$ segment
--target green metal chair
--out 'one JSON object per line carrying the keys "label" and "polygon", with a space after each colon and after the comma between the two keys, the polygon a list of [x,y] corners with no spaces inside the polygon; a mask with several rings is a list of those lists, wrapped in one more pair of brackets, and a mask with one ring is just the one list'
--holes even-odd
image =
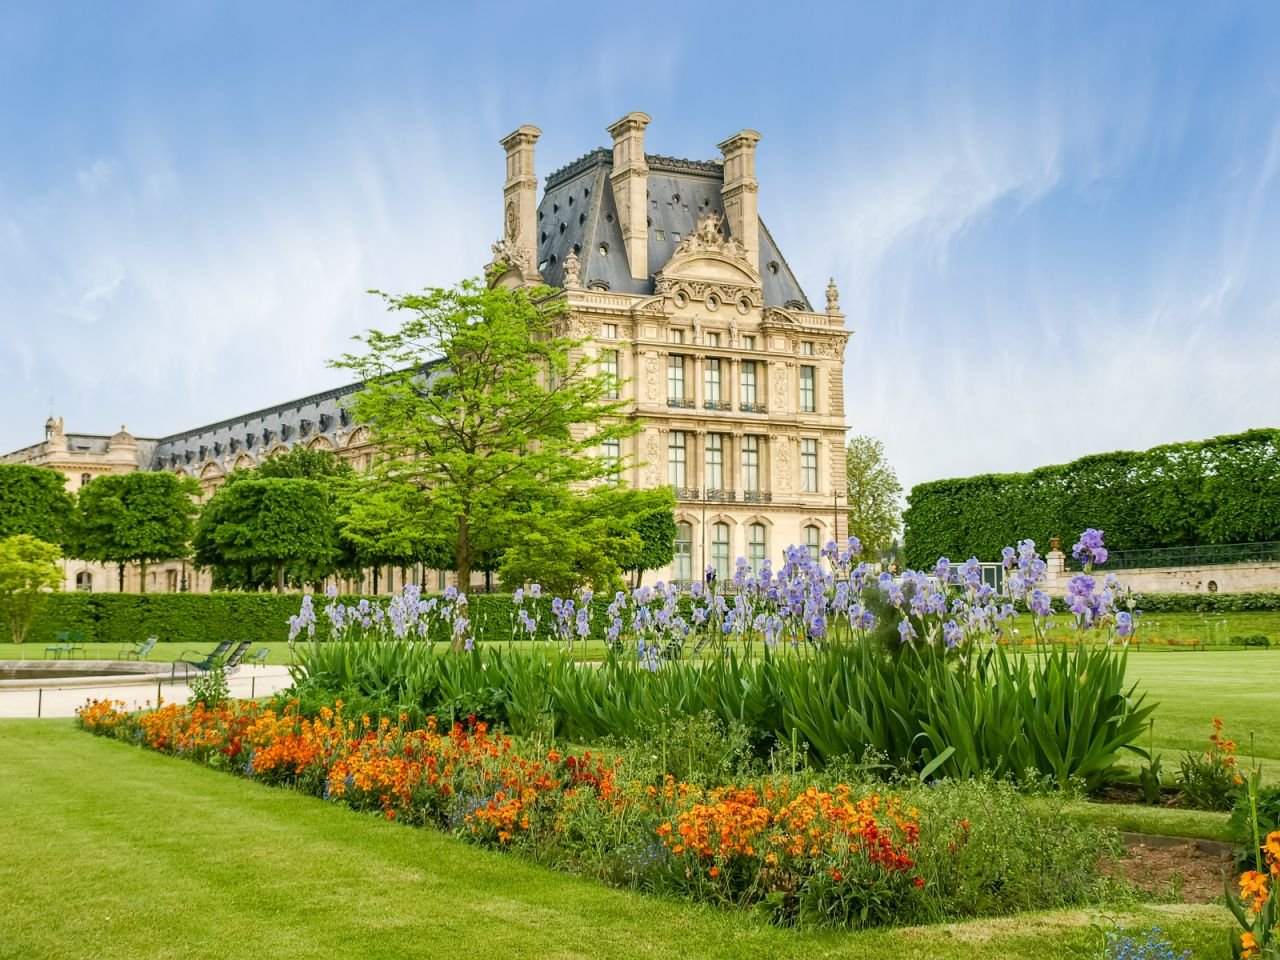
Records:
{"label": "green metal chair", "polygon": [[269,648],[264,646],[255,651],[253,655],[244,659],[242,662],[249,665],[264,665],[268,658],[270,652]]}
{"label": "green metal chair", "polygon": [[71,635],[70,631],[60,631],[55,634],[55,643],[45,647],[44,658],[48,658],[49,653],[53,652],[55,660],[60,659],[63,653],[70,653],[71,649],[70,642]]}
{"label": "green metal chair", "polygon": [[118,659],[125,660],[142,660],[147,659],[148,655],[158,642],[158,637],[154,636],[150,636],[142,642],[131,648],[127,647],[122,649]]}
{"label": "green metal chair", "polygon": [[[200,671],[206,671],[210,669],[225,656],[232,646],[232,641],[222,641],[209,654],[202,654],[195,650],[184,651],[181,657],[175,660],[171,668],[171,680],[176,678],[176,667],[179,663],[184,665],[184,676],[189,672],[189,668],[194,668]],[[197,660],[187,658],[190,653],[201,657]]]}

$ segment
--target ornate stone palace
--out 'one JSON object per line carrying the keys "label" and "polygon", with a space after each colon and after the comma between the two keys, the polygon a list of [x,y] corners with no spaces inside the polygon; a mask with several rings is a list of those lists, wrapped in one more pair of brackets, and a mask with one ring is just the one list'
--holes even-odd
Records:
{"label": "ornate stone palace", "polygon": [[[843,535],[837,498],[845,491],[843,358],[848,337],[834,282],[827,286],[825,309],[815,312],[759,216],[754,157],[760,134],[744,129],[720,144],[721,161],[688,161],[644,153],[647,115],[632,112],[608,128],[614,147],[597,149],[548,176],[540,200],[533,166],[538,128],[524,125],[505,138],[504,236],[493,248],[492,282],[515,286],[552,285],[567,302],[569,326],[606,371],[617,375],[628,414],[643,419],[643,432],[603,453],[617,459],[628,483],[638,487],[673,486],[678,502],[675,562],[655,578],[689,582],[711,565],[728,578],[739,555],[756,564],[795,543],[814,549]],[[367,428],[351,421],[342,400],[360,387],[353,384],[159,439],[135,438],[123,429],[112,437],[65,433],[60,419],[49,420],[44,441],[0,459],[58,468],[73,489],[105,473],[165,469],[198,477],[208,495],[228,472],[300,443],[333,450],[360,468],[371,459]],[[148,567],[148,590],[206,589],[209,580],[181,563]],[[114,570],[68,560],[68,588],[117,589]],[[439,571],[386,571],[379,584],[386,591],[417,578],[433,589],[449,581]],[[372,577],[344,587],[371,589]]]}

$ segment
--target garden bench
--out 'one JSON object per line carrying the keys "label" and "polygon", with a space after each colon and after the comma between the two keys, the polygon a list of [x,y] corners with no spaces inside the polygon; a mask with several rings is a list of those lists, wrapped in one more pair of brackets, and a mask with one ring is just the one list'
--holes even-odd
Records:
{"label": "garden bench", "polygon": [[[185,650],[180,657],[176,659],[171,667],[171,680],[175,678],[177,664],[181,663],[188,667],[194,667],[199,670],[206,671],[212,668],[215,663],[223,658],[232,645],[231,641],[222,641],[210,653],[202,654],[196,650]],[[193,654],[199,656],[199,660],[188,659],[188,656]]]}

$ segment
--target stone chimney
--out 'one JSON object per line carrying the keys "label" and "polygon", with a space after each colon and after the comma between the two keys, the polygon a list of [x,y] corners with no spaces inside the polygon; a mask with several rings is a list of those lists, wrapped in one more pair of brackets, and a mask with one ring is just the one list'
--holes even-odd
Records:
{"label": "stone chimney", "polygon": [[506,153],[506,180],[504,184],[504,219],[503,242],[509,264],[522,270],[527,279],[536,279],[537,258],[536,231],[538,181],[534,169],[534,144],[541,134],[540,128],[527,124],[520,127],[500,142]]}
{"label": "stone chimney", "polygon": [[649,272],[647,252],[648,243],[647,186],[649,169],[645,160],[644,145],[644,130],[652,118],[641,112],[631,112],[607,129],[614,141],[611,181],[630,272],[634,279],[648,280]]}
{"label": "stone chimney", "polygon": [[754,269],[759,271],[759,242],[758,185],[754,170],[755,148],[761,137],[759,133],[751,130],[743,130],[718,145],[724,156],[724,178],[722,194],[726,219],[730,237],[737,239],[743,246],[746,258]]}

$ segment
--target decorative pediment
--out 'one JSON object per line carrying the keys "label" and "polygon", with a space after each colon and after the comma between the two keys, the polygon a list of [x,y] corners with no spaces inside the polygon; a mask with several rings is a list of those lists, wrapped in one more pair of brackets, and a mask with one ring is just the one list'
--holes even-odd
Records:
{"label": "decorative pediment", "polygon": [[662,293],[684,289],[696,299],[703,299],[692,292],[700,289],[713,290],[720,301],[736,301],[745,298],[757,307],[761,303],[760,291],[763,280],[746,258],[743,246],[736,238],[726,238],[721,229],[721,218],[713,211],[699,219],[697,229],[680,241],[670,259],[655,276],[655,289]]}

